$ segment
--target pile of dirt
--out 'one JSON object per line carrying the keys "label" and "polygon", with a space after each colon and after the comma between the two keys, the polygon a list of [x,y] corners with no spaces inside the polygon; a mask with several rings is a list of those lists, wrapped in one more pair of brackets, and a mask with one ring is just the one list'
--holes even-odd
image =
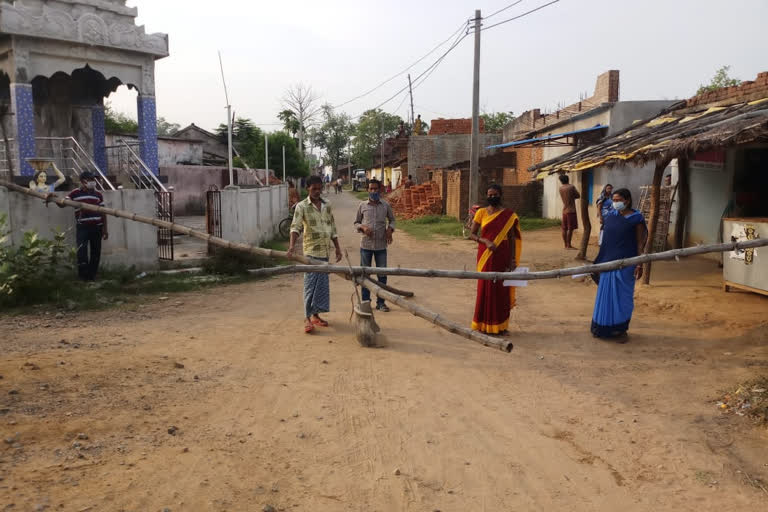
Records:
{"label": "pile of dirt", "polygon": [[741,384],[733,391],[724,393],[721,398],[716,405],[723,414],[733,414],[747,417],[756,423],[762,425],[768,425],[768,376],[764,376]]}

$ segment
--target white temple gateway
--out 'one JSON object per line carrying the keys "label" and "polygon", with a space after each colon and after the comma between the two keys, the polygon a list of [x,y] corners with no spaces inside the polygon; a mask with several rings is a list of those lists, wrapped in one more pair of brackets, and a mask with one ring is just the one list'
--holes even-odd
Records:
{"label": "white temple gateway", "polygon": [[16,175],[29,176],[35,172],[25,159],[36,157],[68,158],[73,161],[59,166],[74,172],[88,168],[106,174],[107,160],[105,145],[104,100],[122,84],[138,90],[137,110],[141,167],[158,174],[155,87],[155,60],[169,56],[167,34],[146,34],[143,27],[135,24],[138,9],[126,6],[126,0],[0,0],[0,105],[3,125],[10,144],[0,144],[0,171],[8,171],[9,160]]}

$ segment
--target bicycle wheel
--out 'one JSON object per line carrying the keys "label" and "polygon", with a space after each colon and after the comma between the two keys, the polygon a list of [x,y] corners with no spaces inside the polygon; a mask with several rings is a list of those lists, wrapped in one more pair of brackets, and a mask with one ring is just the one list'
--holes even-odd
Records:
{"label": "bicycle wheel", "polygon": [[292,221],[292,218],[286,218],[281,221],[279,225],[278,230],[280,234],[283,238],[289,238],[290,234],[290,229]]}

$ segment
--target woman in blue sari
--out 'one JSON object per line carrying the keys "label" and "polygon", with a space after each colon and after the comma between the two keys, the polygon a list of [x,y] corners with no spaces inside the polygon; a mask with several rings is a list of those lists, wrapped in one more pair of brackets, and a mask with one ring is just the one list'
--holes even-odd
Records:
{"label": "woman in blue sari", "polygon": [[[599,281],[592,322],[591,331],[596,338],[611,338],[623,343],[627,341],[627,333],[634,306],[633,298],[635,283],[642,275],[642,266],[632,266],[599,274]],[[602,244],[595,263],[600,263],[638,256],[645,245],[647,230],[643,215],[632,207],[632,200],[630,190],[620,189],[613,192],[612,203],[613,210],[604,219],[604,231]]]}

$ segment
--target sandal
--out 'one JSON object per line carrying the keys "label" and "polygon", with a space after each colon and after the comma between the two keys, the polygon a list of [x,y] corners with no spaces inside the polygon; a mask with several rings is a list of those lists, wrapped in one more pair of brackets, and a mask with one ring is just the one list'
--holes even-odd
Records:
{"label": "sandal", "polygon": [[328,322],[322,319],[318,318],[312,318],[311,321],[312,324],[315,325],[322,327],[327,327],[329,326]]}
{"label": "sandal", "polygon": [[313,332],[314,330],[314,325],[309,324],[305,324],[304,328],[304,332],[307,334],[309,334]]}

